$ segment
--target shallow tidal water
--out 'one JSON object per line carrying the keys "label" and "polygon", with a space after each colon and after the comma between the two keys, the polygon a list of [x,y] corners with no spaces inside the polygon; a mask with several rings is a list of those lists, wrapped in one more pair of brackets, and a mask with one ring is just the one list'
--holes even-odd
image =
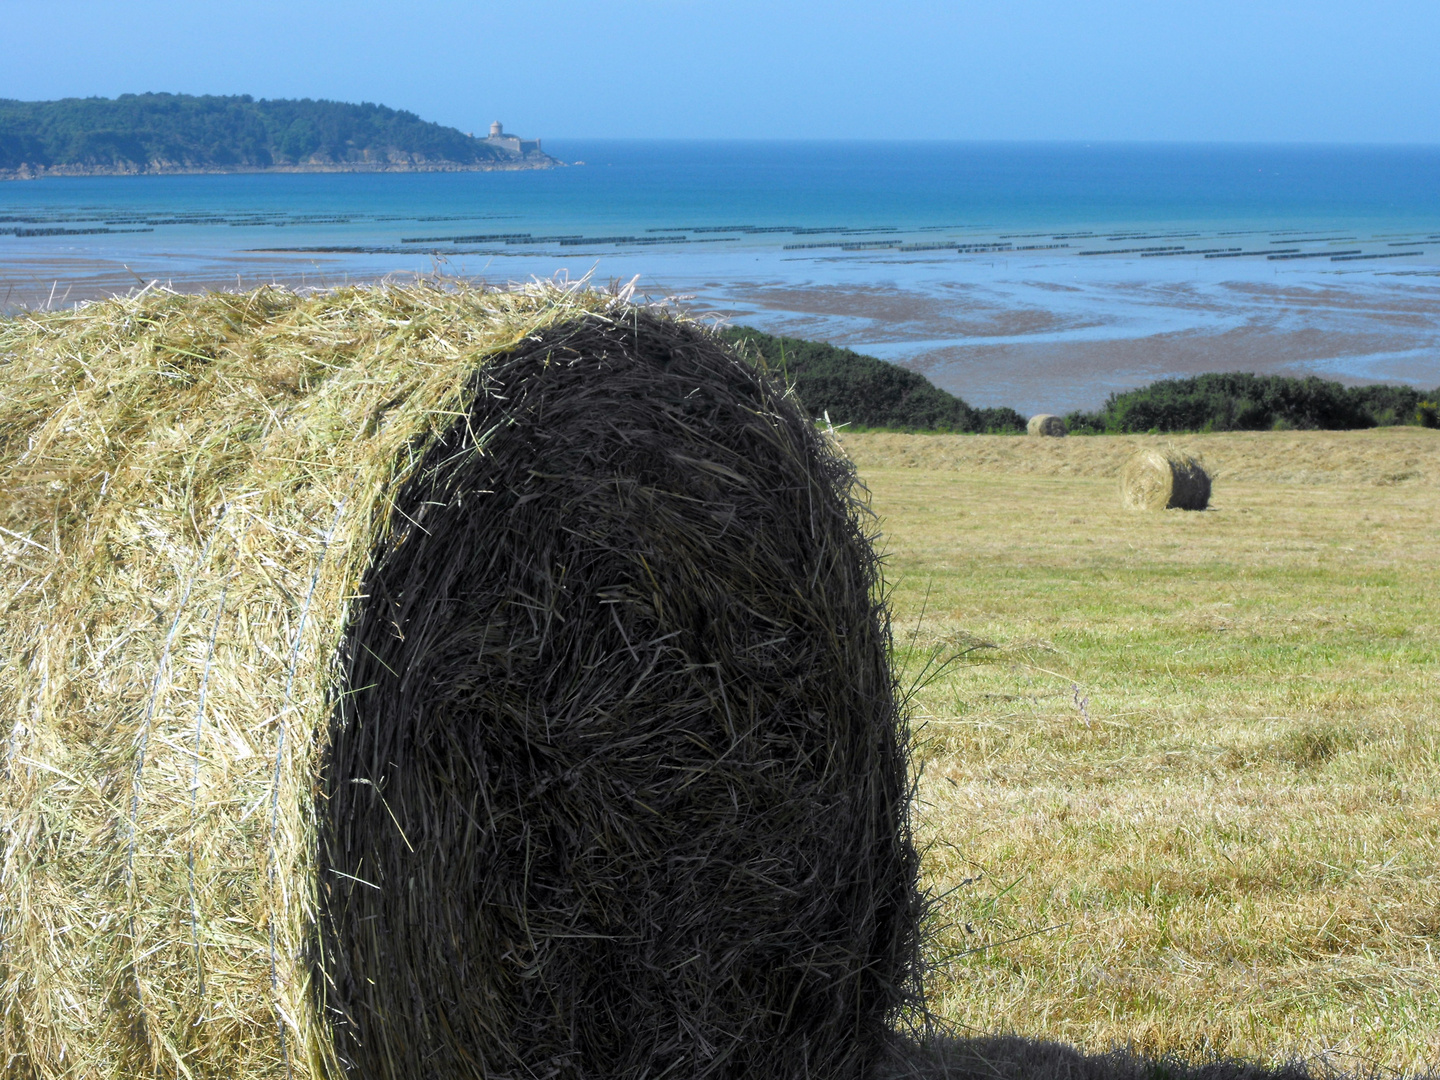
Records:
{"label": "shallow tidal water", "polygon": [[1351,382],[1396,381],[1431,388],[1440,383],[1440,148],[912,143],[546,142],[567,168],[534,172],[57,178],[0,185],[0,303],[8,309],[62,305],[160,282],[180,288],[245,287],[271,280],[307,287],[437,272],[500,284],[535,277],[636,281],[640,293],[764,329],[832,341],[909,366],[977,405],[1007,404],[1027,412],[1099,406],[1107,394],[1167,376],[1221,370],[1316,374]]}

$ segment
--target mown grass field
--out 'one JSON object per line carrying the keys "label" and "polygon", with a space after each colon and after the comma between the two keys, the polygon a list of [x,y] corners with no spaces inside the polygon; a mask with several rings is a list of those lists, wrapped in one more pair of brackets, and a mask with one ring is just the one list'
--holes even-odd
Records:
{"label": "mown grass field", "polygon": [[[913,678],[928,659],[950,662],[916,690],[919,837],[935,908],[931,1008],[965,1034],[1008,1032],[1063,1041],[1093,1051],[1124,1043],[1145,1054],[1226,1055],[1273,1063],[1300,1055],[1346,1072],[1421,1071],[1440,1064],[1440,452],[1440,432],[1406,428],[1356,432],[1222,434],[1168,439],[1140,436],[1053,439],[859,434],[841,436],[869,488],[884,534],[899,642]],[[1198,452],[1217,477],[1210,511],[1146,514],[1120,509],[1114,474],[1135,446],[1167,440]]]}

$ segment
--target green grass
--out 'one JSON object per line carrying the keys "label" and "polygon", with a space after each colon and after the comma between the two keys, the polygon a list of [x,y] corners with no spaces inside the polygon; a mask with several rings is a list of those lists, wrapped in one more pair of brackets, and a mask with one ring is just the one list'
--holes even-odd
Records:
{"label": "green grass", "polygon": [[926,884],[935,895],[931,1007],[966,1033],[1014,1032],[1099,1050],[1122,1043],[1147,1054],[1224,1055],[1274,1063],[1299,1055],[1347,1071],[1421,1071],[1440,1062],[1440,632],[1434,612],[1440,558],[1440,434],[1413,428],[1373,432],[1210,435],[1187,440],[1219,474],[1211,511],[1146,514],[1121,510],[1112,475],[1117,460],[1144,439],[997,440],[855,435],[846,437],[884,526],[899,640],[912,676],[932,657],[953,660],[915,693]]}

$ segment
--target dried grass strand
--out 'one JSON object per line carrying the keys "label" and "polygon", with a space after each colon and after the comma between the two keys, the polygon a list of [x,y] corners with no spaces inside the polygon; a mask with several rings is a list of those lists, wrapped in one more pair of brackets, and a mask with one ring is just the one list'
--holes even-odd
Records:
{"label": "dried grass strand", "polygon": [[195,957],[197,996],[203,999],[205,995],[205,982],[199,933],[199,912],[195,884],[195,833],[201,770],[201,745],[206,696],[220,622],[228,595],[229,586],[228,579],[222,586],[220,596],[215,606],[215,614],[206,648],[206,654],[198,691],[195,715],[194,757],[191,790],[189,843],[187,853],[187,885],[190,910],[190,925]]}

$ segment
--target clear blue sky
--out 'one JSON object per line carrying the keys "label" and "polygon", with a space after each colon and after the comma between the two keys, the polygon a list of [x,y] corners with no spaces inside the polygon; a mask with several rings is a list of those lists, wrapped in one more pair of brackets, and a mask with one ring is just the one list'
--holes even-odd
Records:
{"label": "clear blue sky", "polygon": [[921,139],[1335,141],[1440,142],[1440,0],[832,0],[509,0],[505,4],[451,0],[146,0],[0,0],[0,97],[42,99],[153,90],[377,101],[472,131],[499,117],[520,134],[546,137],[841,138],[871,135]]}

